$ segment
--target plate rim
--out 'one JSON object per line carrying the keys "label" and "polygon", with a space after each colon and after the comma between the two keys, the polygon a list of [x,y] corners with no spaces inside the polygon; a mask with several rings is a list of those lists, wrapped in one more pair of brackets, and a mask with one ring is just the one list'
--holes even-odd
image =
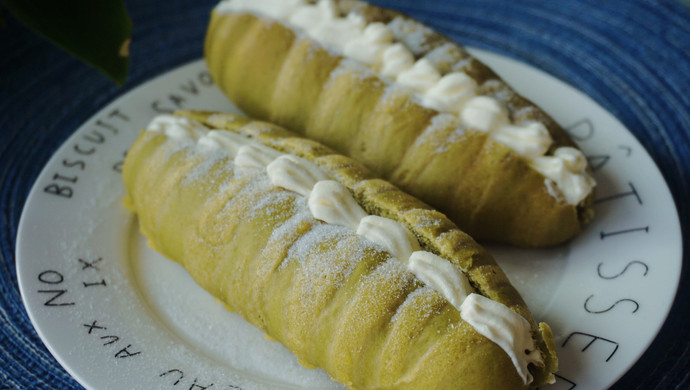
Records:
{"label": "plate rim", "polygon": [[[167,70],[144,81],[137,86],[125,92],[95,111],[84,122],[80,123],[66,139],[52,151],[33,183],[23,206],[18,226],[15,244],[16,270],[18,284],[22,302],[33,327],[48,350],[66,372],[82,385],[87,386],[88,382],[65,358],[47,339],[44,330],[37,324],[36,313],[39,309],[33,307],[26,295],[30,288],[28,284],[29,276],[23,273],[27,271],[20,265],[25,257],[23,251],[24,241],[28,239],[27,232],[29,224],[27,210],[36,200],[40,192],[38,182],[46,175],[48,170],[58,160],[60,152],[80,135],[88,123],[101,113],[129,99],[149,87],[152,82],[170,77],[171,73],[196,66],[204,59],[196,59]],[[591,101],[620,125],[645,153],[655,170],[660,176],[666,186],[666,193],[670,196],[672,208],[675,214],[674,229],[681,239],[678,240],[680,257],[678,261],[678,270],[683,267],[683,253],[682,228],[676,203],[667,181],[655,160],[651,156],[647,149],[632,132],[607,110],[581,91],[573,86],[537,67],[520,61],[500,53],[491,52],[483,49],[468,48],[474,53],[483,53],[489,56],[493,56],[539,72],[580,95],[580,97]],[[674,281],[673,297],[664,310],[663,319],[655,326],[654,335],[646,342],[644,347],[629,365],[617,375],[610,385],[614,384],[631,369],[642,357],[659,336],[660,331],[667,321],[678,295],[681,277],[681,272],[677,272]]]}

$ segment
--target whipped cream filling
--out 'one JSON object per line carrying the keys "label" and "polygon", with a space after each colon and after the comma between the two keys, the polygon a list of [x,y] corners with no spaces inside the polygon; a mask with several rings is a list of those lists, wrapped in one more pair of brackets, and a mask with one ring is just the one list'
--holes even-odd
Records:
{"label": "whipped cream filling", "polygon": [[462,319],[468,323],[479,333],[490,339],[505,351],[517,352],[508,354],[522,379],[525,384],[533,382],[533,377],[527,369],[527,364],[543,362],[540,352],[536,350],[530,333],[530,325],[527,320],[508,309],[500,303],[478,294],[472,293],[462,302],[459,309]]}
{"label": "whipped cream filling", "polygon": [[422,250],[417,239],[410,230],[398,222],[391,219],[374,215],[368,215],[361,219],[358,227],[356,233],[365,237],[381,245],[398,260],[404,263],[408,262],[410,257],[413,252]]}
{"label": "whipped cream filling", "polygon": [[[541,354],[535,347],[531,334],[530,324],[524,318],[501,303],[493,301],[476,293],[466,276],[449,261],[421,248],[418,240],[410,230],[400,223],[388,218],[367,214],[344,185],[332,179],[327,173],[312,162],[300,157],[280,152],[242,135],[229,131],[208,129],[199,122],[188,118],[160,114],[148,125],[147,130],[168,136],[173,139],[195,141],[200,147],[228,152],[237,167],[265,169],[272,184],[306,197],[309,209],[315,219],[331,224],[348,227],[357,234],[381,246],[404,265],[422,282],[439,293],[460,312],[461,318],[481,334],[499,346],[507,353],[525,384],[531,383],[532,377],[528,369],[528,364],[542,362]],[[573,164],[580,162],[573,160]]]}
{"label": "whipped cream filling", "polygon": [[357,232],[363,218],[367,216],[365,212],[354,199],[346,188],[340,182],[330,180],[320,181],[313,184],[313,190],[308,199],[308,206],[314,217],[327,223],[348,227]]}
{"label": "whipped cream filling", "polygon": [[[351,59],[359,61],[418,97],[422,105],[440,112],[458,115],[463,125],[486,133],[495,141],[506,146],[527,160],[532,167],[554,183],[563,196],[554,195],[572,205],[577,205],[590,194],[596,183],[584,167],[569,165],[555,152],[553,158],[543,160],[553,141],[548,131],[541,123],[535,122],[518,125],[511,123],[507,110],[498,100],[488,96],[479,96],[477,83],[466,74],[456,71],[442,75],[431,61],[424,57],[416,59],[410,45],[418,41],[414,46],[420,51],[420,42],[424,40],[424,28],[412,22],[396,19],[387,25],[379,22],[367,23],[362,16],[354,12],[341,16],[333,0],[319,0],[315,5],[302,0],[223,0],[216,7],[216,12],[222,13],[239,12],[253,13],[278,21],[303,32],[317,42]],[[405,44],[396,41],[395,32],[409,36]],[[581,151],[569,147],[565,154],[579,153],[578,159],[585,159]]]}
{"label": "whipped cream filling", "polygon": [[530,164],[531,167],[539,172],[547,178],[546,180],[552,180],[558,187],[568,203],[573,204],[577,204],[589,194],[596,183],[590,175],[580,173],[585,171],[587,166],[587,162],[586,158],[580,150],[572,147],[562,147],[555,150],[554,156],[543,156],[535,158]]}
{"label": "whipped cream filling", "polygon": [[408,262],[408,267],[420,280],[440,293],[455,307],[459,309],[468,296],[475,292],[465,275],[458,270],[452,263],[430,252],[423,251],[419,250],[411,253]]}

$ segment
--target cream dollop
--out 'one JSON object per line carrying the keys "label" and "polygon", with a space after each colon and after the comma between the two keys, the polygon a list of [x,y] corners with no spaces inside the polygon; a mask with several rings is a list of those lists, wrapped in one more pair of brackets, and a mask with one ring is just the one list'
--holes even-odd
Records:
{"label": "cream dollop", "polygon": [[261,168],[265,167],[276,158],[281,155],[278,151],[259,144],[249,144],[247,145],[242,145],[238,150],[234,160],[235,164],[241,167],[252,167]]}
{"label": "cream dollop", "polygon": [[[314,5],[301,2],[293,7],[292,13],[285,13],[285,17],[275,18],[280,21],[288,24],[305,32],[311,37],[320,43],[342,52],[344,51],[347,44],[353,40],[353,34],[360,35],[363,30],[367,27],[366,22],[361,15],[352,12],[344,17],[340,16],[336,6],[332,0],[321,0]],[[255,11],[264,14],[268,13],[271,5],[257,4]],[[281,4],[279,8],[285,7]]]}
{"label": "cream dollop", "polygon": [[275,185],[297,193],[303,196],[308,197],[314,186],[317,182],[331,179],[318,166],[310,161],[293,155],[282,154],[266,166],[268,175],[273,184]]}
{"label": "cream dollop", "polygon": [[508,114],[504,106],[500,104],[497,100],[486,96],[477,96],[470,99],[460,113],[460,118],[464,125],[482,132],[490,132],[509,123]]}
{"label": "cream dollop", "polygon": [[534,122],[523,126],[507,125],[501,126],[491,135],[494,140],[512,149],[520,155],[529,159],[533,159],[542,156],[546,153],[553,142],[546,128],[540,123]]}
{"label": "cream dollop", "polygon": [[[366,21],[359,15],[355,13],[351,13],[343,18],[333,17],[326,19],[315,28],[310,29],[309,32],[312,36],[318,37],[318,41],[323,44],[337,49],[339,51],[343,52],[347,44],[353,40],[352,33],[365,30]],[[326,14],[321,15],[325,16]]]}
{"label": "cream dollop", "polygon": [[421,250],[418,240],[414,236],[409,230],[399,223],[391,219],[374,215],[369,215],[362,218],[356,231],[357,234],[364,236],[381,245],[396,258],[403,263],[407,263],[410,256],[413,252]]}
{"label": "cream dollop", "polygon": [[352,196],[346,187],[337,181],[329,180],[322,180],[315,184],[308,200],[308,206],[314,217],[327,223],[344,226],[356,231],[360,225],[360,221],[366,217],[366,213],[359,205]]}
{"label": "cream dollop", "polygon": [[[286,22],[292,26],[306,32],[308,32],[319,27],[323,23],[334,18],[335,16],[335,11],[331,1],[322,1],[317,5],[310,5],[306,4],[296,7],[288,18],[279,20]],[[257,9],[256,12],[262,12],[264,9]]]}
{"label": "cream dollop", "polygon": [[441,78],[441,75],[429,60],[423,58],[414,63],[414,65],[410,68],[403,71],[397,75],[396,82],[402,86],[410,89],[415,92],[423,95],[437,84]]}
{"label": "cream dollop", "polygon": [[152,120],[146,128],[149,131],[160,133],[162,133],[171,138],[178,139],[186,139],[188,138],[196,140],[200,135],[204,134],[205,127],[196,121],[186,118],[181,118],[171,115],[159,115]]}
{"label": "cream dollop", "polygon": [[394,79],[395,80],[399,74],[411,68],[415,63],[413,54],[401,43],[396,43],[384,50],[382,57],[382,64],[380,72],[383,76]]}
{"label": "cream dollop", "polygon": [[207,147],[217,149],[223,149],[229,152],[233,157],[236,156],[240,148],[245,145],[249,145],[251,142],[249,139],[238,134],[226,131],[212,130],[198,138],[198,144]]}
{"label": "cream dollop", "polygon": [[533,378],[528,369],[529,363],[542,363],[541,353],[536,349],[530,331],[530,323],[521,316],[504,305],[476,293],[472,293],[467,297],[459,308],[462,319],[471,325],[475,330],[501,347],[510,357],[524,383],[531,383]]}
{"label": "cream dollop", "polygon": [[453,306],[459,309],[461,305],[468,295],[474,292],[466,276],[462,273],[450,262],[430,252],[424,251],[415,251],[410,256],[408,266],[411,271],[424,283],[442,294]]}
{"label": "cream dollop", "polygon": [[258,12],[270,18],[278,20],[284,20],[289,18],[297,8],[306,4],[305,0],[282,0],[278,1],[272,0],[234,0],[230,1],[222,1],[217,5],[216,10],[218,12]]}
{"label": "cream dollop", "polygon": [[381,62],[383,54],[386,50],[392,46],[393,34],[383,23],[377,22],[367,25],[363,32],[344,44],[344,54],[348,57],[361,62],[369,66],[373,66]]}
{"label": "cream dollop", "polygon": [[465,105],[469,99],[476,95],[476,82],[464,73],[452,72],[444,76],[423,95],[422,100],[422,104],[430,108],[435,109],[440,112],[458,113]]}
{"label": "cream dollop", "polygon": [[529,160],[542,156],[547,152],[553,141],[547,129],[543,124],[536,122],[519,125],[511,124],[507,110],[498,100],[487,96],[477,96],[470,99],[460,113],[461,120],[465,126],[487,133],[496,141],[510,148],[515,152]]}
{"label": "cream dollop", "polygon": [[596,183],[587,171],[587,163],[586,158],[580,150],[572,147],[561,147],[556,149],[553,156],[544,156],[535,158],[531,163],[530,166],[555,183],[569,204],[577,204],[587,197],[591,192]]}

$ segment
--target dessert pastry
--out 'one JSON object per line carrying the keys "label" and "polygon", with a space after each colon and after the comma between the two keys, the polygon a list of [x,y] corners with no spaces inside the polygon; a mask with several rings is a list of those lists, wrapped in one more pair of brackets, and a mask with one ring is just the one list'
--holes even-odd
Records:
{"label": "dessert pastry", "polygon": [[299,138],[279,127],[238,116],[200,112],[182,112],[174,116],[159,116],[143,131],[128,153],[122,172],[127,193],[125,204],[138,216],[140,228],[154,248],[185,267],[201,286],[265,333],[290,349],[305,366],[322,368],[335,379],[351,389],[520,389],[553,381],[558,361],[549,325],[536,324],[524,302],[489,254],[441,214],[372,174],[359,163],[310,140]]}
{"label": "dessert pastry", "polygon": [[213,10],[205,44],[205,58],[216,83],[236,105],[252,117],[270,121],[315,140],[365,164],[370,170],[445,213],[465,231],[477,239],[510,243],[528,248],[561,244],[576,235],[593,216],[592,197],[593,182],[586,158],[562,128],[539,108],[516,93],[494,73],[453,42],[425,26],[398,13],[356,1],[339,0],[225,0]]}

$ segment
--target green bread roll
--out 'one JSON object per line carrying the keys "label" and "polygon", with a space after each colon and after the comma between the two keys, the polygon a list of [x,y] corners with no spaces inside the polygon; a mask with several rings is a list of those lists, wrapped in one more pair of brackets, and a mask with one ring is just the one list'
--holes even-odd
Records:
{"label": "green bread roll", "polygon": [[540,247],[561,244],[578,234],[593,216],[592,189],[594,185],[586,159],[563,129],[538,107],[511,89],[503,80],[454,42],[402,14],[356,1],[256,1],[230,0],[221,2],[212,13],[205,44],[205,59],[216,84],[238,107],[252,117],[272,122],[322,143],[358,161],[383,178],[448,215],[459,227],[479,240],[503,242],[525,247]]}
{"label": "green bread roll", "polygon": [[[186,268],[197,283],[255,326],[288,348],[306,367],[319,367],[350,389],[524,389],[553,381],[558,362],[550,328],[544,323],[537,325],[521,297],[489,254],[438,211],[375,176],[361,164],[318,143],[302,138],[276,126],[234,115],[179,111],[176,117],[165,117],[142,133],[127,154],[123,170],[127,207],[138,216],[140,228],[152,247]],[[474,322],[465,320],[466,304],[460,308],[422,274],[410,271],[414,256],[419,253],[437,259],[467,282],[468,302],[472,297],[500,308],[501,312],[524,323],[527,350],[512,351],[523,363],[516,363],[504,347],[481,334]],[[354,229],[315,218],[311,200],[322,182],[344,190],[345,198],[332,202],[334,209],[347,202],[362,210],[360,228]],[[271,183],[273,163],[279,159],[294,160],[318,170],[314,175],[321,177],[306,195]],[[407,262],[400,246],[389,247],[359,232],[365,218],[386,221],[407,232],[414,251]],[[249,143],[241,148],[218,148],[233,137]]]}

